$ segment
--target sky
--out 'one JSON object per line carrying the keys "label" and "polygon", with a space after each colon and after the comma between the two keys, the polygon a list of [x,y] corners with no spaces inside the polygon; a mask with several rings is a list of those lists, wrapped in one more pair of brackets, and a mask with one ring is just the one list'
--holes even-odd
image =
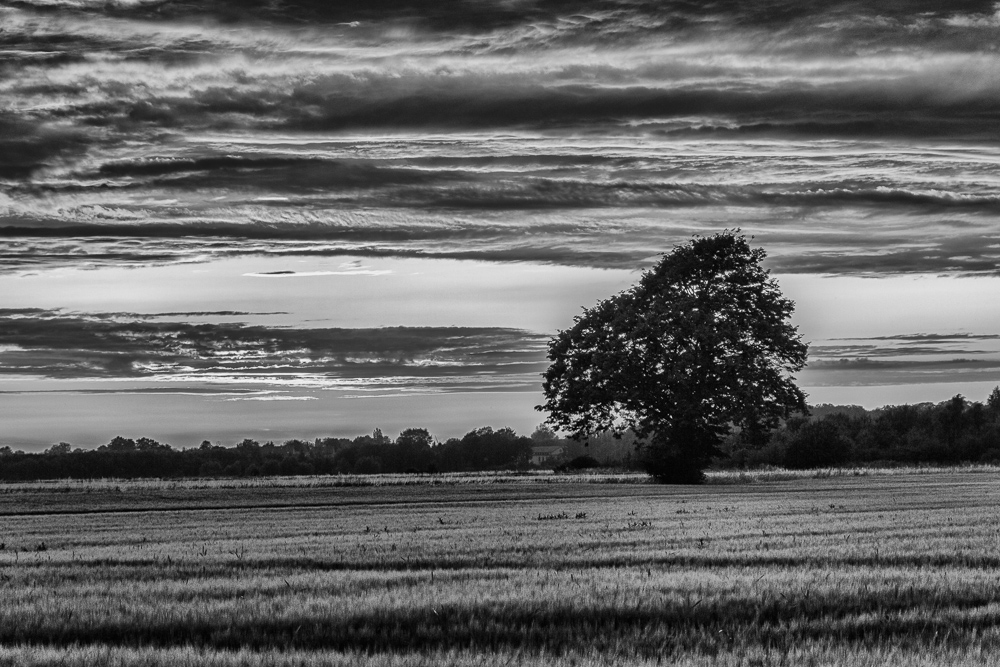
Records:
{"label": "sky", "polygon": [[1000,381],[1000,6],[990,2],[563,0],[322,1],[24,0],[0,3],[0,444],[35,451],[61,441],[91,448],[119,435],[152,437],[175,445],[357,434],[422,426],[443,440],[487,424],[528,433],[546,416],[538,412],[547,341],[585,308],[626,288],[671,248],[696,236],[738,228],[769,254],[765,265],[797,307],[793,320],[810,346],[809,365],[796,376],[812,403],[882,405],[945,400],[958,393],[982,401]]}

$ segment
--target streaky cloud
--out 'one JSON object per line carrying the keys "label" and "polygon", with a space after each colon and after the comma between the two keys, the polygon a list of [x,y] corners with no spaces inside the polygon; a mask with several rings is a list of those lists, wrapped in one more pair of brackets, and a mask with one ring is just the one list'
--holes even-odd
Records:
{"label": "streaky cloud", "polygon": [[248,273],[243,275],[251,277],[276,278],[292,278],[311,277],[334,276],[374,276],[387,275],[393,272],[389,270],[355,269],[356,270],[333,271],[326,270],[322,271],[310,271],[306,272],[288,271],[279,271],[256,273]]}
{"label": "streaky cloud", "polygon": [[969,341],[1000,340],[1000,334],[982,334],[960,333],[945,334],[943,333],[918,333],[916,334],[900,334],[889,336],[881,336],[871,337],[870,340],[900,341],[906,343]]}
{"label": "streaky cloud", "polygon": [[801,378],[813,386],[835,386],[912,384],[950,382],[1000,381],[1000,334],[959,332],[955,333],[924,333],[883,335],[860,338],[844,338],[821,341],[810,346],[810,361]]}
{"label": "streaky cloud", "polygon": [[121,313],[74,313],[36,309],[4,309],[0,313],[0,373],[58,378],[190,379],[197,374],[205,381],[220,383],[251,382],[290,384],[399,376],[430,379],[474,374],[489,385],[488,377],[540,372],[543,366],[544,336],[514,329],[443,327],[405,327],[370,329],[315,329],[274,327],[222,322],[197,324],[163,321],[157,318],[123,319]]}
{"label": "streaky cloud", "polygon": [[10,101],[0,113],[0,271],[23,271],[88,262],[95,266],[170,263],[237,254],[300,253],[419,256],[637,267],[692,233],[740,225],[774,246],[769,266],[782,272],[880,275],[906,273],[997,274],[997,141],[1000,125],[1000,60],[995,51],[1000,19],[992,2],[772,2],[762,3],[617,0],[419,3],[405,0],[335,3],[64,1],[23,1],[0,8],[0,96]]}

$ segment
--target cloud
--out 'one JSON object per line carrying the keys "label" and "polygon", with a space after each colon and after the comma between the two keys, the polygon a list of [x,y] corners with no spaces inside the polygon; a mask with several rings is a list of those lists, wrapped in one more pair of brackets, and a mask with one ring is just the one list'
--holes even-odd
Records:
{"label": "cloud", "polygon": [[847,362],[837,365],[812,365],[798,374],[798,382],[805,387],[875,387],[913,385],[934,385],[986,383],[1000,384],[1000,363],[988,361],[974,361],[957,359],[953,361],[896,363],[882,362]]}
{"label": "cloud", "polygon": [[393,272],[389,270],[355,269],[357,270],[335,271],[313,271],[307,272],[285,271],[278,271],[259,273],[248,273],[243,275],[250,277],[281,278],[308,277],[335,276],[344,276],[348,275],[361,276],[378,276],[391,274]]}
{"label": "cloud", "polygon": [[1000,58],[994,50],[1000,22],[992,2],[831,3],[782,1],[764,3],[601,0],[419,3],[406,0],[356,2],[170,2],[23,1],[0,9],[0,100],[0,271],[198,261],[240,254],[344,254],[541,262],[636,268],[694,233],[740,226],[767,245],[775,271],[867,275],[930,273],[995,275],[1000,262],[994,140],[1000,127]]}
{"label": "cloud", "polygon": [[1000,275],[1000,256],[995,245],[997,238],[993,234],[980,236],[970,235],[964,238],[929,239],[909,246],[886,243],[875,248],[859,243],[850,252],[822,251],[804,252],[797,256],[784,256],[775,260],[773,266],[776,271],[788,273],[815,273],[872,276],[915,273],[929,273],[971,275]]}
{"label": "cloud", "polygon": [[265,401],[269,402],[278,401],[307,401],[318,400],[317,397],[311,396],[272,395],[251,396],[241,396],[222,399],[229,402],[240,401]]}
{"label": "cloud", "polygon": [[[194,318],[218,318],[258,316],[267,315],[283,315],[288,313],[281,311],[262,312],[253,311],[213,310],[215,311],[182,311],[147,313],[128,312],[124,311],[116,312],[88,313],[87,318],[124,321],[175,318],[189,319]],[[26,316],[33,317],[48,317],[57,312],[44,309],[0,309],[0,314],[10,317]]]}
{"label": "cloud", "polygon": [[807,369],[799,376],[803,382],[813,386],[878,385],[987,381],[1000,380],[1000,335],[968,333],[917,333],[824,341],[810,346],[810,359]]}
{"label": "cloud", "polygon": [[87,145],[81,132],[56,125],[19,118],[9,113],[0,113],[0,181],[27,179],[53,162],[81,154]]}
{"label": "cloud", "polygon": [[914,334],[899,334],[887,336],[882,336],[872,337],[867,340],[880,341],[897,341],[909,344],[913,343],[920,344],[928,342],[951,342],[974,341],[985,341],[1000,340],[1000,334],[982,334],[960,333],[942,334],[944,333],[916,333]]}
{"label": "cloud", "polygon": [[963,363],[970,361],[965,357],[983,355],[1000,355],[1000,334],[946,333],[917,333],[855,338],[834,339],[810,346],[810,357],[816,361],[810,363],[829,363],[841,365],[845,363],[869,363],[880,360],[895,363],[902,358],[918,359],[923,363],[922,357],[936,356],[938,361],[952,362],[959,356]]}
{"label": "cloud", "polygon": [[132,0],[35,0],[21,5],[72,9],[98,15],[179,21],[185,19],[212,18],[226,25],[255,22],[265,24],[284,23],[296,26],[314,24],[363,31],[371,24],[390,24],[396,35],[405,34],[404,25],[436,32],[486,33],[525,26],[534,27],[539,36],[566,33],[572,35],[583,25],[593,34],[595,23],[603,24],[608,32],[617,33],[627,29],[672,28],[677,30],[708,29],[719,26],[764,27],[772,30],[820,23],[841,31],[859,32],[917,27],[961,26],[987,24],[995,11],[992,0],[961,0],[945,4],[929,0],[861,5],[854,2],[788,2],[748,3],[729,0],[718,2],[591,0],[569,3],[547,0],[519,0],[511,2],[489,2],[485,0],[459,0],[429,5],[411,0],[377,0],[329,3],[318,0],[292,0],[278,4],[256,0],[212,0],[197,3]]}
{"label": "cloud", "polygon": [[[143,221],[120,217],[80,222],[84,207],[56,210],[59,219],[18,217],[17,225],[0,223],[0,271],[19,272],[62,266],[124,266],[212,260],[240,255],[419,257],[509,262],[525,261],[631,269],[650,265],[660,254],[696,235],[738,225],[769,251],[768,267],[778,272],[873,276],[906,274],[997,275],[1000,264],[1000,238],[989,214],[960,208],[951,212],[865,205],[769,206],[736,201],[679,206],[626,205],[593,207],[545,206],[504,208],[484,207],[382,207],[372,204],[362,210],[310,203],[205,205],[198,212],[180,206],[143,203],[150,219]],[[711,178],[740,177],[740,161]]]}
{"label": "cloud", "polygon": [[860,7],[855,3],[768,3],[765,10],[718,3],[599,2],[572,6],[546,2],[491,3],[487,12],[481,2],[454,2],[442,7],[393,2],[389,13],[358,3],[337,4],[336,9],[311,3],[242,5],[224,3],[114,4],[75,3],[38,10],[29,3],[5,10],[8,40],[19,53],[57,54],[62,60],[32,60],[30,67],[12,68],[7,92],[32,104],[36,114],[125,135],[166,129],[176,131],[279,128],[315,131],[499,128],[620,128],[623,122],[708,117],[679,130],[709,129],[825,135],[832,131],[891,131],[909,136],[982,134],[996,128],[997,78],[992,5],[976,2],[917,12],[913,6]]}
{"label": "cloud", "polygon": [[[471,180],[468,174],[458,171],[415,169],[397,165],[381,165],[359,160],[328,160],[316,157],[275,156],[271,157],[230,157],[221,156],[190,159],[144,159],[112,162],[101,165],[94,176],[106,183],[111,179],[125,187],[189,190],[209,189],[247,191],[251,189],[277,193],[346,192],[365,191],[397,187],[417,187],[430,189],[439,183],[453,183]],[[273,201],[289,201],[286,197],[272,197]],[[267,199],[258,195],[257,200]]]}
{"label": "cloud", "polygon": [[[810,347],[811,356],[820,358],[815,364],[830,363],[842,364],[847,363],[871,363],[873,358],[884,357],[910,357],[922,355],[931,355],[954,354],[955,350],[945,346],[909,346],[904,348],[872,345],[818,345]],[[965,350],[961,353],[970,355],[987,354],[986,350]]]}
{"label": "cloud", "polygon": [[369,378],[408,377],[425,381],[474,375],[488,385],[490,376],[535,375],[544,370],[545,337],[518,330],[493,328],[290,329],[238,323],[213,323],[195,324],[165,321],[158,317],[128,320],[120,313],[81,314],[37,309],[0,309],[0,374],[57,378],[112,378],[237,383],[329,385]]}

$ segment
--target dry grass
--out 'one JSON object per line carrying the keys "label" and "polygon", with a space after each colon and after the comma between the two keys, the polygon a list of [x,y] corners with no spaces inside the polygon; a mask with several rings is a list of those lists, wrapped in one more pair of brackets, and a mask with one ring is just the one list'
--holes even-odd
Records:
{"label": "dry grass", "polygon": [[[180,490],[197,491],[227,489],[316,489],[350,487],[386,487],[409,486],[454,487],[460,486],[546,484],[572,485],[587,484],[652,484],[651,478],[645,473],[622,470],[597,470],[555,473],[546,469],[520,472],[504,471],[469,473],[350,474],[235,478],[140,479],[128,480],[114,478],[98,479],[71,479],[0,483],[0,495],[45,492],[57,493],[80,492],[100,492],[133,493],[137,491]],[[706,473],[706,483],[711,484],[742,484],[837,477],[873,477],[981,473],[999,474],[1000,466],[984,464],[972,464],[964,466],[850,467],[795,470],[773,467],[754,470],[714,470]]]}
{"label": "dry grass", "polygon": [[176,490],[310,488],[423,486],[457,486],[537,483],[542,484],[639,484],[651,482],[648,474],[628,471],[611,471],[564,473],[541,470],[535,471],[513,472],[509,471],[462,473],[350,474],[231,478],[146,479],[126,480],[113,478],[103,479],[71,479],[0,483],[0,494],[29,493],[40,491],[101,491],[128,492],[138,490]]}
{"label": "dry grass", "polygon": [[1000,644],[1000,515],[1000,473],[980,469],[977,474],[931,471],[914,474],[866,475],[679,488],[640,484],[548,483],[522,479],[499,484],[235,488],[167,488],[142,485],[56,491],[42,486],[3,496],[0,563],[0,664],[226,665],[577,664],[786,665],[981,664]]}
{"label": "dry grass", "polygon": [[961,466],[908,466],[878,467],[872,466],[824,468],[799,470],[771,467],[755,470],[727,470],[711,471],[707,473],[706,484],[745,484],[806,479],[824,479],[834,477],[880,477],[926,475],[985,473],[995,474],[1000,473],[1000,466],[985,464],[969,464]]}

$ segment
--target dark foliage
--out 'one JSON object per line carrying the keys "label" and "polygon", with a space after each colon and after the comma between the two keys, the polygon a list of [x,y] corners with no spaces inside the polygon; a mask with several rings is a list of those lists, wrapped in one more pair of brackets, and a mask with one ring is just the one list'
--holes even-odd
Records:
{"label": "dark foliage", "polygon": [[807,349],[789,320],[794,304],[782,296],[778,285],[761,265],[765,251],[751,248],[743,235],[729,231],[705,238],[699,238],[673,250],[639,280],[637,285],[586,310],[573,327],[559,333],[549,346],[550,366],[543,378],[546,403],[538,408],[549,412],[549,423],[582,437],[597,431],[634,431],[643,442],[647,470],[662,482],[697,483],[733,425],[740,427],[746,437],[760,444],[768,432],[793,412],[806,409],[804,396],[789,375],[804,365]]}
{"label": "dark foliage", "polygon": [[584,455],[573,458],[558,469],[567,470],[580,470],[600,467],[601,463],[591,456]]}
{"label": "dark foliage", "polygon": [[959,395],[941,403],[889,406],[870,411],[856,406],[818,406],[812,419],[801,417],[789,419],[764,447],[754,448],[734,436],[729,444],[729,459],[721,461],[722,465],[745,466],[774,465],[792,468],[808,468],[855,465],[912,464],[1000,463],[1000,392],[996,388],[987,403],[971,402]]}
{"label": "dark foliage", "polygon": [[835,420],[829,418],[818,421],[805,423],[796,428],[785,451],[784,462],[786,467],[800,469],[835,466],[846,462],[850,455],[850,445],[841,432]]}
{"label": "dark foliage", "polygon": [[404,430],[395,441],[376,429],[373,434],[353,438],[323,438],[312,441],[290,440],[281,445],[246,439],[232,447],[222,447],[205,440],[199,448],[178,450],[149,438],[132,439],[119,436],[94,451],[73,450],[67,442],[55,445],[42,454],[29,454],[11,451],[9,447],[0,448],[0,481],[71,478],[238,477],[320,474],[431,473],[441,471],[476,471],[527,468],[531,457],[532,439],[517,435],[510,427],[496,430],[484,427],[438,445],[427,430],[415,428]]}

